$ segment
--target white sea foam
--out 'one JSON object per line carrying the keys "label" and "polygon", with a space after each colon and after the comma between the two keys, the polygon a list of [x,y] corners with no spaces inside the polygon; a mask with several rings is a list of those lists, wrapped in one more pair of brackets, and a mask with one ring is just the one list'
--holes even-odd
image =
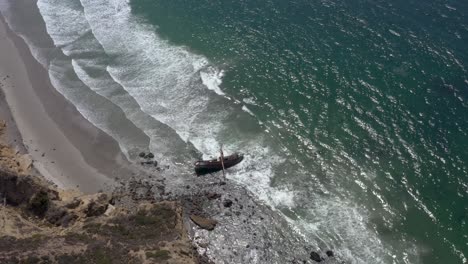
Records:
{"label": "white sea foam", "polygon": [[258,105],[253,97],[249,98],[243,98],[242,101],[247,104],[254,105]]}
{"label": "white sea foam", "polygon": [[242,110],[253,116],[255,116],[255,115],[251,110],[246,107],[248,106],[243,105],[242,108]]}
{"label": "white sea foam", "polygon": [[[77,3],[73,1],[53,0],[39,0],[37,4],[43,17],[46,22],[48,32],[54,43],[58,47],[62,47],[71,43],[72,43],[84,35],[90,30],[87,21],[83,17],[81,6]],[[65,22],[67,26],[65,27],[59,22]],[[50,23],[53,21],[57,23]]]}
{"label": "white sea foam", "polygon": [[201,78],[204,85],[209,89],[220,95],[224,96],[225,94],[220,88],[220,86],[222,82],[222,78],[224,74],[224,72],[216,69],[212,67],[209,67],[204,70],[200,72]]}
{"label": "white sea foam", "polygon": [[391,29],[389,29],[389,32],[394,35],[400,37],[401,35],[397,32]]}

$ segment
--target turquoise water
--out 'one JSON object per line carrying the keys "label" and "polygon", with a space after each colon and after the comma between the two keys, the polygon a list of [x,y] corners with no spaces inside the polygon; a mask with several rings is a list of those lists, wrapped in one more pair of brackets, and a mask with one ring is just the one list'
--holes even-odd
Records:
{"label": "turquoise water", "polygon": [[[352,200],[370,212],[370,225],[386,242],[410,241],[418,246],[422,263],[465,263],[468,250],[468,172],[467,168],[468,154],[468,76],[465,68],[468,61],[467,41],[468,33],[467,3],[462,1],[284,1],[277,0],[261,1],[172,1],[132,0],[131,5],[133,14],[156,26],[158,34],[175,45],[186,45],[192,52],[204,55],[225,72],[221,88],[223,92],[234,98],[241,98],[260,121],[278,138],[285,147],[307,167],[331,193]],[[307,178],[289,175],[275,177],[271,184],[301,186]],[[298,215],[305,214],[298,205],[293,211]]]}
{"label": "turquoise water", "polygon": [[[25,39],[35,57],[47,69],[53,85],[91,122],[115,139],[131,161],[143,149],[152,150],[161,165],[170,165],[168,188],[185,187],[190,181],[193,159],[215,155],[222,142],[226,153],[237,151],[245,153],[245,161],[228,171],[227,178],[245,187],[254,198],[280,213],[289,222],[290,237],[283,237],[284,241],[307,241],[306,249],[334,250],[338,259],[348,263],[467,263],[468,241],[468,102],[467,44],[468,32],[468,4],[461,1],[370,1],[242,0],[236,1],[80,0],[38,0],[36,4],[28,0],[0,1],[0,10],[13,30]],[[44,30],[58,49],[51,52],[41,35]],[[277,247],[270,250],[280,252],[285,249]],[[281,263],[281,253],[274,263]]]}

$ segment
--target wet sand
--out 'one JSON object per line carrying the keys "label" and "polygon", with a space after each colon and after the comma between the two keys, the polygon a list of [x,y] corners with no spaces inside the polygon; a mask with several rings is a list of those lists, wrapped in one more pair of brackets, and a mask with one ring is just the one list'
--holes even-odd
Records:
{"label": "wet sand", "polygon": [[[59,187],[70,188],[78,187],[82,192],[91,193],[103,189],[113,184],[116,177],[121,179],[130,177],[134,170],[121,151],[116,141],[82,117],[80,113],[51,85],[47,72],[42,65],[35,60],[24,41],[10,30],[0,15],[0,85],[5,97],[5,101],[1,101],[3,116],[7,116],[5,108],[9,109],[21,136],[11,137],[23,140],[24,145],[34,162],[34,166],[43,176],[57,184]],[[15,130],[8,133],[14,134]],[[4,104],[8,103],[8,108]]]}

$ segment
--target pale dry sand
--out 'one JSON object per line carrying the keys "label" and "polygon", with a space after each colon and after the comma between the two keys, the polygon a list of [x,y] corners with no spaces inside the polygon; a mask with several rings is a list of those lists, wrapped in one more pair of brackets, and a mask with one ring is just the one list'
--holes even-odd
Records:
{"label": "pale dry sand", "polygon": [[56,92],[50,83],[46,70],[34,59],[23,40],[10,31],[0,15],[0,83],[13,118],[20,133],[24,144],[34,162],[34,167],[45,177],[63,188],[73,188],[79,186],[80,190],[86,193],[91,193],[112,185],[115,177],[124,178],[130,177],[134,170],[121,152],[116,142],[106,134],[92,125],[80,115],[74,106],[67,102],[65,98]]}

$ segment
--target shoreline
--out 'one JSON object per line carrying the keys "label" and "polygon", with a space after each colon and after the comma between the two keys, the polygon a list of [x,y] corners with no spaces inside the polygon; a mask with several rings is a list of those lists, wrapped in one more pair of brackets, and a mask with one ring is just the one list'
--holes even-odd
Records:
{"label": "shoreline", "polygon": [[[50,82],[47,72],[35,59],[24,41],[12,32],[0,14],[0,48],[3,52],[0,56],[0,80],[6,103],[5,107],[9,110],[20,135],[13,136],[18,140],[23,139],[24,148],[28,151],[35,168],[48,180],[53,182],[62,188],[77,188],[86,193],[92,193],[108,187],[114,183],[114,178],[127,178],[132,174],[133,170],[130,163],[122,153],[116,141],[93,125],[83,117],[74,106],[67,102],[65,98],[57,92]],[[48,114],[52,112],[53,116]]]}

